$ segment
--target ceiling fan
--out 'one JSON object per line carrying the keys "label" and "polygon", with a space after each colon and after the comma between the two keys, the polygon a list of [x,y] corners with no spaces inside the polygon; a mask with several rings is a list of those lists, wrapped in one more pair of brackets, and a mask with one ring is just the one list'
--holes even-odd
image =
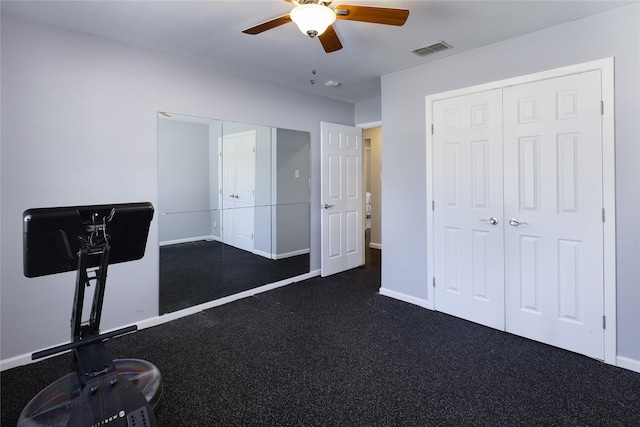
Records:
{"label": "ceiling fan", "polygon": [[340,5],[333,8],[329,7],[333,0],[286,0],[296,5],[289,14],[271,20],[242,31],[244,33],[254,35],[293,21],[297,24],[300,30],[312,38],[318,37],[324,49],[328,53],[342,49],[342,45],[332,25],[336,19],[340,19],[398,26],[403,26],[409,16],[409,10],[402,9],[347,5]]}

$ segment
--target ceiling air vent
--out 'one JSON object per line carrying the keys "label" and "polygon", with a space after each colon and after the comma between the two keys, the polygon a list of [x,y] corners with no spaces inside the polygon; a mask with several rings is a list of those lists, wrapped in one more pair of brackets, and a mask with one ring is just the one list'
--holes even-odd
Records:
{"label": "ceiling air vent", "polygon": [[439,41],[428,46],[423,47],[412,50],[411,52],[419,56],[423,56],[453,47],[443,41]]}

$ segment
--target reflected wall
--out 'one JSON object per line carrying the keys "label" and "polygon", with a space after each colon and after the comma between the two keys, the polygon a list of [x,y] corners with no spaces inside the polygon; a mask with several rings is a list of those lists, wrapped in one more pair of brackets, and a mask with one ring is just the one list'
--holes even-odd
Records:
{"label": "reflected wall", "polygon": [[179,310],[309,272],[310,234],[309,189],[310,167],[310,134],[306,132],[166,113],[159,113],[159,175],[160,314]]}

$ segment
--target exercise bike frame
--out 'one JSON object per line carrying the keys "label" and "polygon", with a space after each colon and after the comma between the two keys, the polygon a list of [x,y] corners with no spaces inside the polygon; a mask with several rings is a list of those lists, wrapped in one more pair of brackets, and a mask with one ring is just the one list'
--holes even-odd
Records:
{"label": "exercise bike frame", "polygon": [[[33,360],[71,350],[73,367],[82,390],[78,398],[71,405],[71,414],[66,426],[96,426],[107,421],[112,425],[132,426],[137,419],[142,425],[157,426],[153,409],[133,383],[119,373],[103,342],[107,339],[136,331],[135,325],[100,334],[100,324],[106,284],[110,249],[106,227],[115,213],[115,209],[108,218],[103,218],[101,223],[97,223],[93,217],[93,224],[87,225],[87,231],[91,235],[81,239],[82,243],[77,255],[77,270],[75,291],[71,319],[71,342],[31,354]],[[85,294],[85,289],[91,286],[91,281],[95,281],[92,305],[88,322],[82,323]],[[96,265],[94,257],[100,257],[96,268],[89,265]]]}

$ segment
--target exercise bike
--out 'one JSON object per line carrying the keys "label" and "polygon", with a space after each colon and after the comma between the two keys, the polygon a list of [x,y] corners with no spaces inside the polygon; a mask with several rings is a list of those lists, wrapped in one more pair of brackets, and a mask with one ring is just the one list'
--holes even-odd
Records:
{"label": "exercise bike", "polygon": [[[155,427],[157,423],[154,412],[158,407],[162,393],[161,373],[152,363],[137,359],[111,359],[104,342],[111,338],[136,331],[136,325],[101,334],[100,325],[108,268],[110,264],[137,260],[143,258],[150,224],[154,211],[150,203],[121,204],[29,209],[23,213],[23,248],[24,276],[35,277],[77,270],[74,300],[71,319],[71,342],[31,354],[34,360],[71,350],[73,372],[52,383],[32,398],[20,414],[18,427],[43,426],[96,427],[102,426]],[[82,321],[85,290],[94,283],[92,306],[88,321]]]}

